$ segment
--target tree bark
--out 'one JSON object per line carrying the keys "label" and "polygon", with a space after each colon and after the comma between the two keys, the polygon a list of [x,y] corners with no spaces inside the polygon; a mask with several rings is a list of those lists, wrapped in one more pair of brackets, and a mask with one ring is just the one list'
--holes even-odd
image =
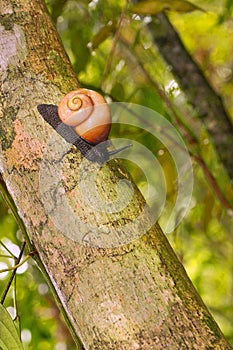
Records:
{"label": "tree bark", "polygon": [[[0,110],[0,169],[8,191],[15,203],[20,217],[26,226],[28,243],[37,249],[40,259],[36,259],[46,273],[60,306],[64,308],[69,325],[78,346],[78,336],[86,349],[97,350],[122,349],[126,350],[139,349],[145,350],[154,349],[231,349],[194,288],[157,223],[144,236],[138,237],[138,231],[143,227],[149,225],[149,217],[145,216],[141,221],[134,225],[128,226],[124,224],[136,221],[145,206],[144,200],[135,186],[133,197],[127,208],[118,213],[108,214],[96,211],[86,205],[84,195],[77,190],[77,175],[80,171],[82,158],[79,152],[72,147],[66,154],[59,153],[61,138],[54,138],[54,132],[50,126],[46,124],[37,111],[37,105],[41,103],[57,103],[61,96],[78,86],[77,82],[43,2],[39,0],[20,0],[16,1],[2,0],[0,6],[1,21],[0,28],[1,101]],[[120,165],[117,160],[112,160],[99,171],[97,182],[98,190],[107,201],[114,201],[117,194],[116,185],[121,179],[130,181],[130,176]],[[59,192],[65,192],[69,204],[78,219],[71,223],[71,213],[62,212],[54,218],[60,199]],[[124,237],[129,237],[131,242],[121,240],[122,245],[114,248],[107,244],[111,236],[107,235],[113,228]],[[54,172],[55,167],[63,166],[63,176],[57,181]],[[96,164],[87,162],[86,170],[96,171]],[[59,228],[66,222],[68,233],[64,234]],[[82,238],[76,240],[76,234]]]}
{"label": "tree bark", "polygon": [[153,40],[161,55],[171,68],[174,75],[200,119],[202,119],[212,139],[219,157],[227,172],[230,178],[233,179],[233,159],[232,155],[233,143],[233,126],[231,120],[224,107],[221,97],[216,93],[207,80],[200,68],[185,48],[178,34],[165,14],[161,13],[154,18],[148,25],[152,35]]}

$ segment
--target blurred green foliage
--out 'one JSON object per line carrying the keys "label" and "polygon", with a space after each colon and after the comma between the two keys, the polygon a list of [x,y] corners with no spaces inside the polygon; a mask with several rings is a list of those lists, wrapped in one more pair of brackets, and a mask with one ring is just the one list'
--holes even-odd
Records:
{"label": "blurred green foliage", "polygon": [[[216,196],[216,186],[220,189],[228,201],[232,201],[232,190],[230,182],[222,166],[219,162],[212,143],[198,117],[186,101],[185,95],[179,88],[168,67],[164,62],[153,43],[147,27],[150,16],[141,17],[129,11],[125,1],[111,0],[107,2],[103,0],[47,0],[47,5],[60,34],[75,71],[82,86],[102,91],[110,100],[132,102],[152,108],[166,117],[181,131],[180,126],[168,106],[168,102],[175,108],[179,116],[195,136],[196,141],[194,145],[183,136],[189,151],[203,158],[207,164],[204,172],[197,161],[193,160],[193,169],[195,181],[192,199],[192,208],[188,215],[172,234],[167,235],[195,286],[221,328],[227,339],[233,344],[233,273],[232,217],[230,212]],[[197,11],[186,13],[169,12],[169,17],[182,38],[187,49],[198,63],[216,91],[223,99],[229,114],[233,116],[233,105],[232,101],[233,87],[232,81],[233,57],[232,53],[233,41],[232,0],[192,0],[193,5],[202,7],[206,12]],[[51,349],[62,350],[75,348],[69,334],[62,321],[51,295],[41,274],[30,260],[24,273],[17,274],[17,307],[25,340],[25,349]],[[174,182],[175,171],[168,154],[156,140],[137,129],[120,129],[114,126],[111,136],[117,135],[134,137],[156,154],[165,173],[168,191],[167,202],[172,204],[176,196]],[[11,242],[19,246],[22,239],[12,216],[1,198],[0,205],[0,239],[7,244]],[[131,163],[125,163],[142,192],[146,184],[141,170]],[[5,306],[14,306],[13,287],[7,298]],[[0,292],[4,291],[9,275],[0,277]],[[207,172],[212,173],[216,180],[214,187],[208,180]],[[1,257],[0,261],[9,266],[9,259]],[[166,218],[166,209],[160,219],[162,225]],[[166,99],[160,93],[160,89],[165,93]]]}

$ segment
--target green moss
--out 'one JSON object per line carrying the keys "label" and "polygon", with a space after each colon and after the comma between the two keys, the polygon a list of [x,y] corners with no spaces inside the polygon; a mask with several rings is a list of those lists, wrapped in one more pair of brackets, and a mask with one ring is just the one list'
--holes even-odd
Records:
{"label": "green moss", "polygon": [[5,29],[5,30],[9,31],[13,30],[14,24],[14,19],[12,15],[10,14],[6,14],[8,15],[1,16],[0,22],[1,24]]}
{"label": "green moss", "polygon": [[[49,56],[49,60],[51,60],[53,66],[53,70],[55,74],[54,80],[55,84],[56,82],[60,85],[62,84],[64,87],[64,82],[69,81],[70,73],[67,68],[67,62],[64,61],[62,57],[57,51],[53,50],[51,50]],[[70,90],[70,87],[68,87],[68,90]]]}
{"label": "green moss", "polygon": [[207,314],[204,319],[205,322],[208,326],[213,332],[219,340],[222,336],[222,335],[220,331],[218,326],[214,320],[211,316]]}

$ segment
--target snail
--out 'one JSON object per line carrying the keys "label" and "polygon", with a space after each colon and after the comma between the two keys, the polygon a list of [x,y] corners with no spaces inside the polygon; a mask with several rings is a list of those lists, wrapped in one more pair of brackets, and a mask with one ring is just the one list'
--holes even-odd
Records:
{"label": "snail", "polygon": [[110,145],[108,137],[111,127],[111,116],[110,109],[104,97],[95,91],[81,88],[70,92],[62,98],[58,106],[50,104],[41,104],[36,107],[46,122],[47,122],[69,143],[74,144],[87,159],[97,162],[101,164],[105,161],[109,159],[111,155],[115,154],[130,146],[128,145],[116,150],[108,151],[107,149]]}

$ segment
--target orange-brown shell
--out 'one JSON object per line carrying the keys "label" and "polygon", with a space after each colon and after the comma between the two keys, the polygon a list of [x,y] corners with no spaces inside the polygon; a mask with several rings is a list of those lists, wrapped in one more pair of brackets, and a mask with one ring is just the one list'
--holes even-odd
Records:
{"label": "orange-brown shell", "polygon": [[101,142],[106,140],[110,131],[111,123],[111,116],[109,107],[106,102],[102,95],[94,91],[86,89],[78,89],[69,93],[63,98],[59,104],[58,109],[59,119],[60,117],[61,121],[67,125],[72,126],[77,134],[90,143],[97,144]]}

